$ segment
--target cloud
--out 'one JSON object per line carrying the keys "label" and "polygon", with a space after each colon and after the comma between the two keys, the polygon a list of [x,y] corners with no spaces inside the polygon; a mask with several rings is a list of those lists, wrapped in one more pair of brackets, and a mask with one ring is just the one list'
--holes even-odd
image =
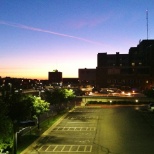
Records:
{"label": "cloud", "polygon": [[0,21],[1,26],[2,25],[5,25],[18,28],[23,29],[34,31],[43,32],[41,33],[46,33],[54,35],[58,35],[58,36],[70,38],[75,39],[86,42],[93,43],[91,44],[103,45],[103,43],[94,41],[80,37],[78,37],[71,35],[60,33],[51,31],[38,28],[28,26],[16,23],[12,23],[3,21]]}
{"label": "cloud", "polygon": [[85,18],[77,20],[73,21],[75,20],[69,22],[71,26],[76,27],[74,28],[78,29],[86,27],[95,27],[106,22],[107,21],[112,17],[112,13],[107,14],[109,15],[103,15],[99,17],[95,17]]}

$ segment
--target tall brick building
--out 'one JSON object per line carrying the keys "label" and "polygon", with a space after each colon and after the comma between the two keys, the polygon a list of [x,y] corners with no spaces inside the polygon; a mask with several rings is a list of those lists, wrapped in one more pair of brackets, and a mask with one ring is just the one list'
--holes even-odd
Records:
{"label": "tall brick building", "polygon": [[125,86],[125,87],[129,86],[132,88],[142,89],[149,88],[153,86],[154,86],[154,40],[141,40],[137,46],[138,47],[131,47],[128,54],[120,54],[118,51],[116,54],[98,53],[97,57],[96,78],[96,85],[98,88],[103,87],[108,87],[112,86],[119,87]]}

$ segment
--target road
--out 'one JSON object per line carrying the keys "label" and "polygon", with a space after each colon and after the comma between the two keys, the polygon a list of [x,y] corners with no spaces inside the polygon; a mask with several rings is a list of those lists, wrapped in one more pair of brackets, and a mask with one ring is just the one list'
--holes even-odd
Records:
{"label": "road", "polygon": [[62,119],[58,124],[52,127],[40,138],[30,147],[22,154],[47,154],[51,153],[58,154],[86,154],[84,153],[91,154],[153,154],[154,152],[154,120],[152,124],[149,119],[154,118],[154,114],[137,110],[135,110],[139,107],[133,107],[129,106],[125,107],[121,106],[111,106],[113,105],[100,108],[76,108]]}

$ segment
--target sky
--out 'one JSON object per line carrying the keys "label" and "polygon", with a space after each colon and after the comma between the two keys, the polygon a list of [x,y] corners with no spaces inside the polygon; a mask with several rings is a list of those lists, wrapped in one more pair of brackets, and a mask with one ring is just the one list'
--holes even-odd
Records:
{"label": "sky", "polygon": [[154,39],[154,8],[153,10],[154,0],[0,0],[0,76],[3,77],[25,78],[36,79],[48,79],[48,72],[51,72],[56,69],[63,74],[63,78],[78,78],[78,69],[85,68],[97,68],[97,54],[100,53],[114,54],[118,52],[121,54],[127,54],[130,47],[138,46],[139,40],[147,39],[147,27],[148,29],[148,39]]}

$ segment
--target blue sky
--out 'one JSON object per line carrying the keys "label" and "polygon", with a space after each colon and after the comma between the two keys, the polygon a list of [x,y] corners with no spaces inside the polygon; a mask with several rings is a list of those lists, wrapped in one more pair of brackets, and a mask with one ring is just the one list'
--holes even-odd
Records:
{"label": "blue sky", "polygon": [[154,8],[153,10],[154,0],[0,0],[0,76],[3,77],[9,76],[13,77],[47,79],[48,77],[48,72],[57,69],[63,73],[63,77],[78,77],[78,68],[96,68],[97,64],[97,53],[106,52],[109,54],[114,54],[117,52],[124,53],[128,53],[129,48],[138,44],[140,39],[147,39],[146,12],[148,8],[149,30],[149,39],[154,39]]}

